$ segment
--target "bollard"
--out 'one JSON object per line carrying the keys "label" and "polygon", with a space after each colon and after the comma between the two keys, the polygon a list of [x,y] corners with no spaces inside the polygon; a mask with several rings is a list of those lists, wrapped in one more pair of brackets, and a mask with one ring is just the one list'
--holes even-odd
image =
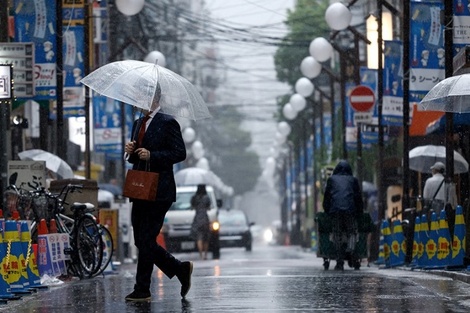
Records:
{"label": "bollard", "polygon": [[454,233],[452,241],[452,258],[449,266],[454,267],[464,267],[464,260],[466,248],[465,244],[466,238],[466,232],[462,206],[458,205],[456,207],[456,212],[454,229]]}

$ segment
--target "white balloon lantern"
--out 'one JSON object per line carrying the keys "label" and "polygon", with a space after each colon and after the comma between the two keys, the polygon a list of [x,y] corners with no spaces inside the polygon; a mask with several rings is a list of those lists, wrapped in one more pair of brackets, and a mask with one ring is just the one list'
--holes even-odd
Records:
{"label": "white balloon lantern", "polygon": [[330,42],[328,42],[325,38],[321,37],[316,37],[310,44],[309,48],[309,52],[313,58],[319,62],[323,62],[331,58],[331,57],[333,53],[333,48]]}
{"label": "white balloon lantern", "polygon": [[304,77],[303,77],[298,79],[295,85],[295,91],[299,94],[304,97],[308,97],[313,94],[314,86],[313,84],[308,78]]}
{"label": "white balloon lantern", "polygon": [[209,164],[208,160],[204,157],[201,157],[197,162],[195,167],[207,170],[210,170]]}
{"label": "white balloon lantern", "polygon": [[303,59],[300,65],[300,69],[302,74],[306,77],[311,79],[316,77],[320,74],[322,69],[322,65],[318,62],[316,61],[314,57],[310,56],[308,56]]}
{"label": "white balloon lantern", "polygon": [[285,104],[282,111],[285,118],[289,120],[292,120],[296,118],[298,112],[295,110],[294,109],[290,103],[286,103],[288,104]]}
{"label": "white balloon lantern", "polygon": [[276,144],[281,145],[285,143],[286,141],[286,136],[285,136],[278,131],[277,131],[275,135],[275,140]]}
{"label": "white balloon lantern", "polygon": [[286,122],[284,121],[282,121],[278,123],[278,129],[279,133],[285,137],[286,137],[290,134],[291,130],[291,129],[290,125]]}
{"label": "white balloon lantern", "polygon": [[160,66],[165,67],[166,65],[166,59],[164,55],[159,51],[152,51],[144,58],[144,62],[153,63],[153,64],[157,64]]}
{"label": "white balloon lantern", "polygon": [[196,133],[194,129],[190,127],[188,127],[183,130],[182,136],[185,143],[189,143],[193,142],[196,136]]}
{"label": "white balloon lantern", "polygon": [[337,2],[330,5],[325,12],[325,19],[327,23],[331,29],[339,31],[344,30],[349,26],[352,19],[352,14],[350,10],[343,4],[339,2]]}
{"label": "white balloon lantern", "polygon": [[145,0],[116,0],[116,6],[119,11],[123,14],[127,16],[132,16],[137,14],[143,9],[145,2]]}
{"label": "white balloon lantern", "polygon": [[191,149],[193,154],[194,158],[198,160],[204,156],[204,149],[203,144],[199,141],[195,141],[192,145]]}
{"label": "white balloon lantern", "polygon": [[306,104],[306,99],[301,95],[297,93],[293,95],[292,95],[289,102],[292,105],[293,109],[297,111],[298,112],[302,111],[305,108]]}

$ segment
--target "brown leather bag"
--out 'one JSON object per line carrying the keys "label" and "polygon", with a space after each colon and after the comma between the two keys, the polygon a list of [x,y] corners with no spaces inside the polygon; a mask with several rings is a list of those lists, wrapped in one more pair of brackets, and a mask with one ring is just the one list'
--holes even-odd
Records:
{"label": "brown leather bag", "polygon": [[123,195],[130,198],[151,201],[155,201],[157,193],[158,185],[159,174],[154,172],[134,170],[128,170],[126,177],[124,186],[123,191]]}

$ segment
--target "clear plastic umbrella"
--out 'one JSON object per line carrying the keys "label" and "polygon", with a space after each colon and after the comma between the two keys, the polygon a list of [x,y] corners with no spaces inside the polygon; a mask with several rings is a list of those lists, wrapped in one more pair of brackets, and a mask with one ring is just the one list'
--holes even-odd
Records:
{"label": "clear plastic umbrella", "polygon": [[26,150],[18,153],[19,158],[22,160],[46,161],[46,168],[52,172],[60,176],[64,179],[74,178],[74,174],[71,168],[68,163],[56,155],[52,153],[39,149],[33,149],[29,150]]}
{"label": "clear plastic umbrella", "polygon": [[470,112],[470,74],[464,74],[462,75],[454,76],[444,79],[433,87],[424,97],[419,104],[419,109],[430,111],[438,111],[459,113]]}
{"label": "clear plastic umbrella", "polygon": [[181,117],[196,120],[211,117],[206,104],[195,85],[194,85],[185,78],[164,67],[154,64],[146,62],[133,60],[126,60],[109,63],[97,69],[83,78],[80,82],[101,94],[145,110],[149,110],[157,98],[161,108],[161,112],[177,117]]}

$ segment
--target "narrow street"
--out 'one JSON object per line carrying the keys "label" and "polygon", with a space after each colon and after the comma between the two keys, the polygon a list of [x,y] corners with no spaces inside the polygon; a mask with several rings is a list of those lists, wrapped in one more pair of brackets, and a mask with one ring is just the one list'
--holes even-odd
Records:
{"label": "narrow street", "polygon": [[301,312],[433,312],[468,312],[470,308],[470,296],[469,285],[460,281],[427,272],[413,271],[406,269],[380,269],[374,265],[368,267],[364,260],[359,272],[347,267],[343,272],[331,270],[325,271],[322,266],[323,260],[310,251],[304,251],[296,246],[270,246],[255,244],[251,253],[239,248],[222,249],[220,260],[200,261],[196,253],[177,254],[177,258],[193,260],[194,264],[191,289],[185,301],[180,298],[180,284],[176,279],[170,280],[158,271],[154,272],[152,291],[152,301],[148,303],[126,303],[123,298],[133,289],[135,269],[135,264],[122,265],[116,273],[88,280],[67,282],[59,286],[50,288],[0,306],[0,312],[68,312],[72,313],[95,312]]}

